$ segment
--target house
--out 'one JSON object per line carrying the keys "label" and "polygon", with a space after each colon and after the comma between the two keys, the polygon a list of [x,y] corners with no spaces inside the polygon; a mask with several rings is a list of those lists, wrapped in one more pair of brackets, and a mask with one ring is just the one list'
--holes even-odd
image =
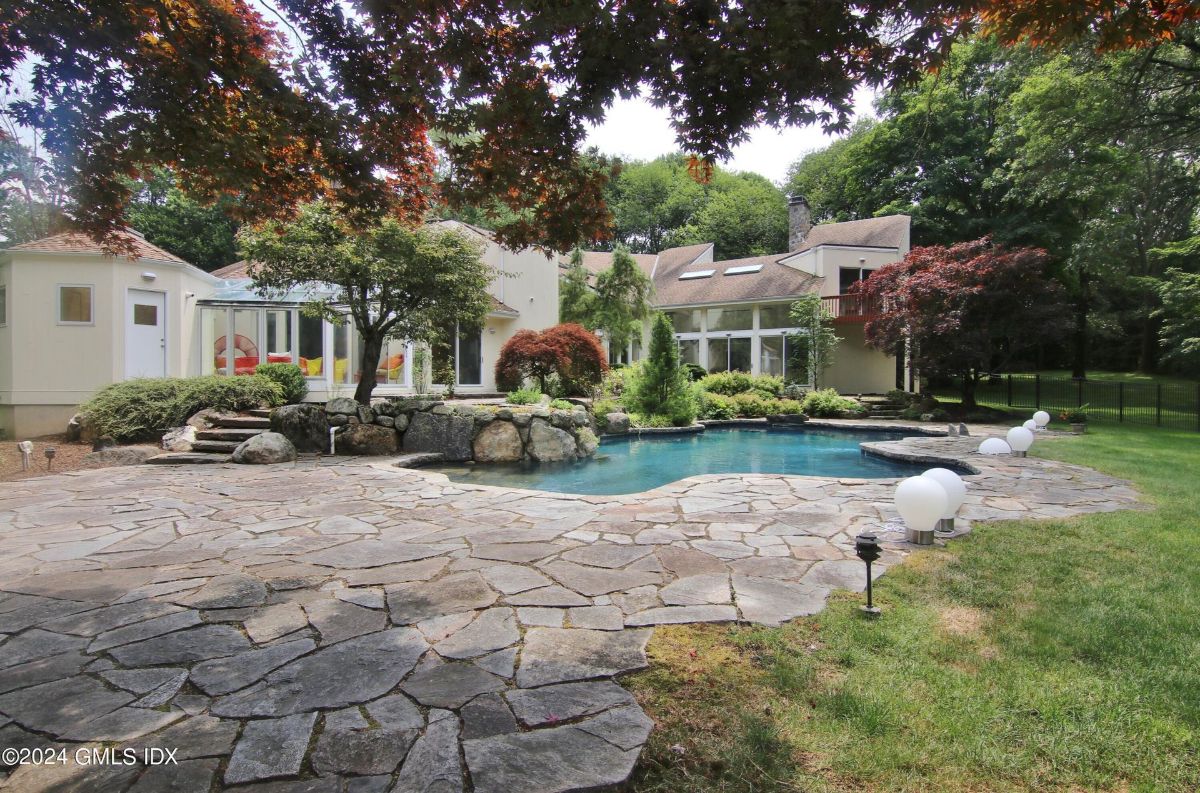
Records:
{"label": "house", "polygon": [[[653,305],[671,318],[684,362],[703,366],[709,373],[733,370],[782,376],[789,381],[806,382],[808,377],[802,361],[804,353],[788,315],[791,303],[803,294],[819,294],[840,338],[833,365],[824,373],[821,385],[847,393],[881,393],[904,385],[907,375],[902,362],[867,347],[863,328],[873,309],[861,297],[847,292],[874,269],[903,258],[910,248],[910,218],[904,214],[812,226],[810,207],[802,196],[789,199],[789,250],[783,253],[732,260],[715,260],[713,243],[667,249],[656,254],[634,254],[635,261],[654,283]],[[641,339],[633,341],[626,350],[608,350],[613,363],[639,360],[650,336],[648,322]],[[584,252],[583,266],[595,275],[610,266],[610,252]]]}
{"label": "house", "polygon": [[[133,255],[110,256],[85,235],[68,233],[10,247],[0,254],[0,426],[11,439],[61,432],[79,405],[105,384],[136,377],[251,374],[260,362],[298,363],[308,377],[310,402],[352,395],[361,374],[358,359],[359,341],[351,323],[338,325],[302,315],[300,308],[312,295],[304,291],[267,299],[253,289],[248,263],[240,262],[208,274],[130,232]],[[390,341],[375,372],[377,396],[410,394],[424,388],[441,390],[444,384],[430,382],[443,363],[454,366],[457,393],[494,394],[494,365],[503,343],[520,329],[542,329],[557,323],[558,293],[555,259],[534,250],[512,251],[498,244],[487,230],[455,221],[440,221],[438,225],[482,239],[484,261],[498,273],[490,288],[492,307],[480,329],[456,328],[446,335],[451,341],[428,352],[418,370],[415,345],[403,340]]]}

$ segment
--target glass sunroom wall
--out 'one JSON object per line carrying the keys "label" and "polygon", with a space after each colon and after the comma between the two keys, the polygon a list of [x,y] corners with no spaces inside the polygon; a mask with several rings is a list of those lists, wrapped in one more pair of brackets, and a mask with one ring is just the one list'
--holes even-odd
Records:
{"label": "glass sunroom wall", "polygon": [[200,311],[200,338],[199,375],[228,375],[228,359],[225,348],[228,329],[228,310],[223,308],[202,307]]}
{"label": "glass sunroom wall", "polygon": [[700,361],[699,350],[699,340],[695,339],[679,340],[679,348],[681,363],[699,365]]}
{"label": "glass sunroom wall", "polygon": [[266,333],[265,344],[266,362],[273,363],[296,363],[296,356],[293,350],[293,327],[295,311],[291,309],[266,309],[265,314],[265,329]]}
{"label": "glass sunroom wall", "polygon": [[409,384],[410,357],[409,346],[407,342],[399,339],[388,339],[385,343],[376,372],[376,380],[378,384],[400,386],[405,386]]}
{"label": "glass sunroom wall", "polygon": [[760,373],[765,375],[785,377],[785,341],[783,336],[761,336],[760,341]]}
{"label": "glass sunroom wall", "polygon": [[351,384],[357,382],[358,363],[355,359],[353,339],[356,335],[351,321],[347,320],[333,327],[333,376],[332,383],[340,385]]}
{"label": "glass sunroom wall", "polygon": [[263,361],[260,355],[259,338],[259,323],[260,311],[256,309],[233,309],[233,333],[227,342],[225,354],[232,357],[233,374],[241,376],[253,375],[259,363]]}
{"label": "glass sunroom wall", "polygon": [[320,318],[307,316],[300,312],[297,317],[298,333],[298,363],[308,378],[323,378],[325,373],[325,352],[324,323]]}
{"label": "glass sunroom wall", "polygon": [[729,339],[725,338],[712,338],[707,341],[708,366],[707,369],[711,373],[728,371]]}

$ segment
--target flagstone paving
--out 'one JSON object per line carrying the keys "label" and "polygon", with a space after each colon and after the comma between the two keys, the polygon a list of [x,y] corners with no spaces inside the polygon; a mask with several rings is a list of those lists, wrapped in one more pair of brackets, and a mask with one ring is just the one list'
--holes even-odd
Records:
{"label": "flagstone paving", "polygon": [[[736,620],[773,625],[821,610],[832,588],[862,589],[864,570],[853,554],[853,536],[865,530],[883,531],[885,549],[877,574],[909,553],[890,505],[894,481],[751,475],[702,476],[634,496],[576,496],[451,484],[443,475],[392,467],[387,461],[337,459],[264,467],[138,467],[80,472],[0,485],[0,748],[66,747],[66,766],[0,764],[0,786],[10,791],[241,790],[280,793],[351,791],[557,791],[595,789],[627,779],[653,724],[614,679],[647,665],[645,648],[655,624]],[[880,451],[924,460],[961,459],[976,468],[957,533],[979,520],[1066,516],[1138,506],[1131,486],[1091,470],[1042,460],[981,457],[974,438],[917,438],[879,444]],[[175,750],[178,767],[87,765],[73,751],[101,744]]]}

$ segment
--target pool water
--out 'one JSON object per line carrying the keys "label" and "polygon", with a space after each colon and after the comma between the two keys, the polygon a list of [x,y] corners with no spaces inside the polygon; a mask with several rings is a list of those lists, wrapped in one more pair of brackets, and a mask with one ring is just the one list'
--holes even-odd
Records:
{"label": "pool water", "polygon": [[754,473],[808,475],[839,478],[884,478],[916,475],[929,466],[905,463],[862,453],[859,443],[902,438],[903,433],[816,429],[815,428],[711,428],[702,433],[651,435],[643,437],[604,438],[593,459],[568,463],[518,463],[443,466],[430,469],[447,475],[456,482],[578,494],[607,495],[640,492],[695,475],[729,473]]}

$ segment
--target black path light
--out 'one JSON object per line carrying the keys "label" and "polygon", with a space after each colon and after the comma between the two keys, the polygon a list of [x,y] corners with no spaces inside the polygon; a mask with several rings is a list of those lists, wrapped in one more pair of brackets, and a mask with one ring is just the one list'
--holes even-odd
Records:
{"label": "black path light", "polygon": [[866,586],[867,604],[860,608],[864,614],[871,617],[876,617],[881,613],[881,609],[873,605],[872,579],[871,570],[872,563],[880,557],[881,551],[877,536],[872,533],[864,533],[856,536],[855,547],[856,554],[866,564]]}
{"label": "black path light", "polygon": [[48,447],[44,450],[44,454],[47,460],[47,470],[52,470],[52,462],[56,454],[56,449],[53,447]]}

